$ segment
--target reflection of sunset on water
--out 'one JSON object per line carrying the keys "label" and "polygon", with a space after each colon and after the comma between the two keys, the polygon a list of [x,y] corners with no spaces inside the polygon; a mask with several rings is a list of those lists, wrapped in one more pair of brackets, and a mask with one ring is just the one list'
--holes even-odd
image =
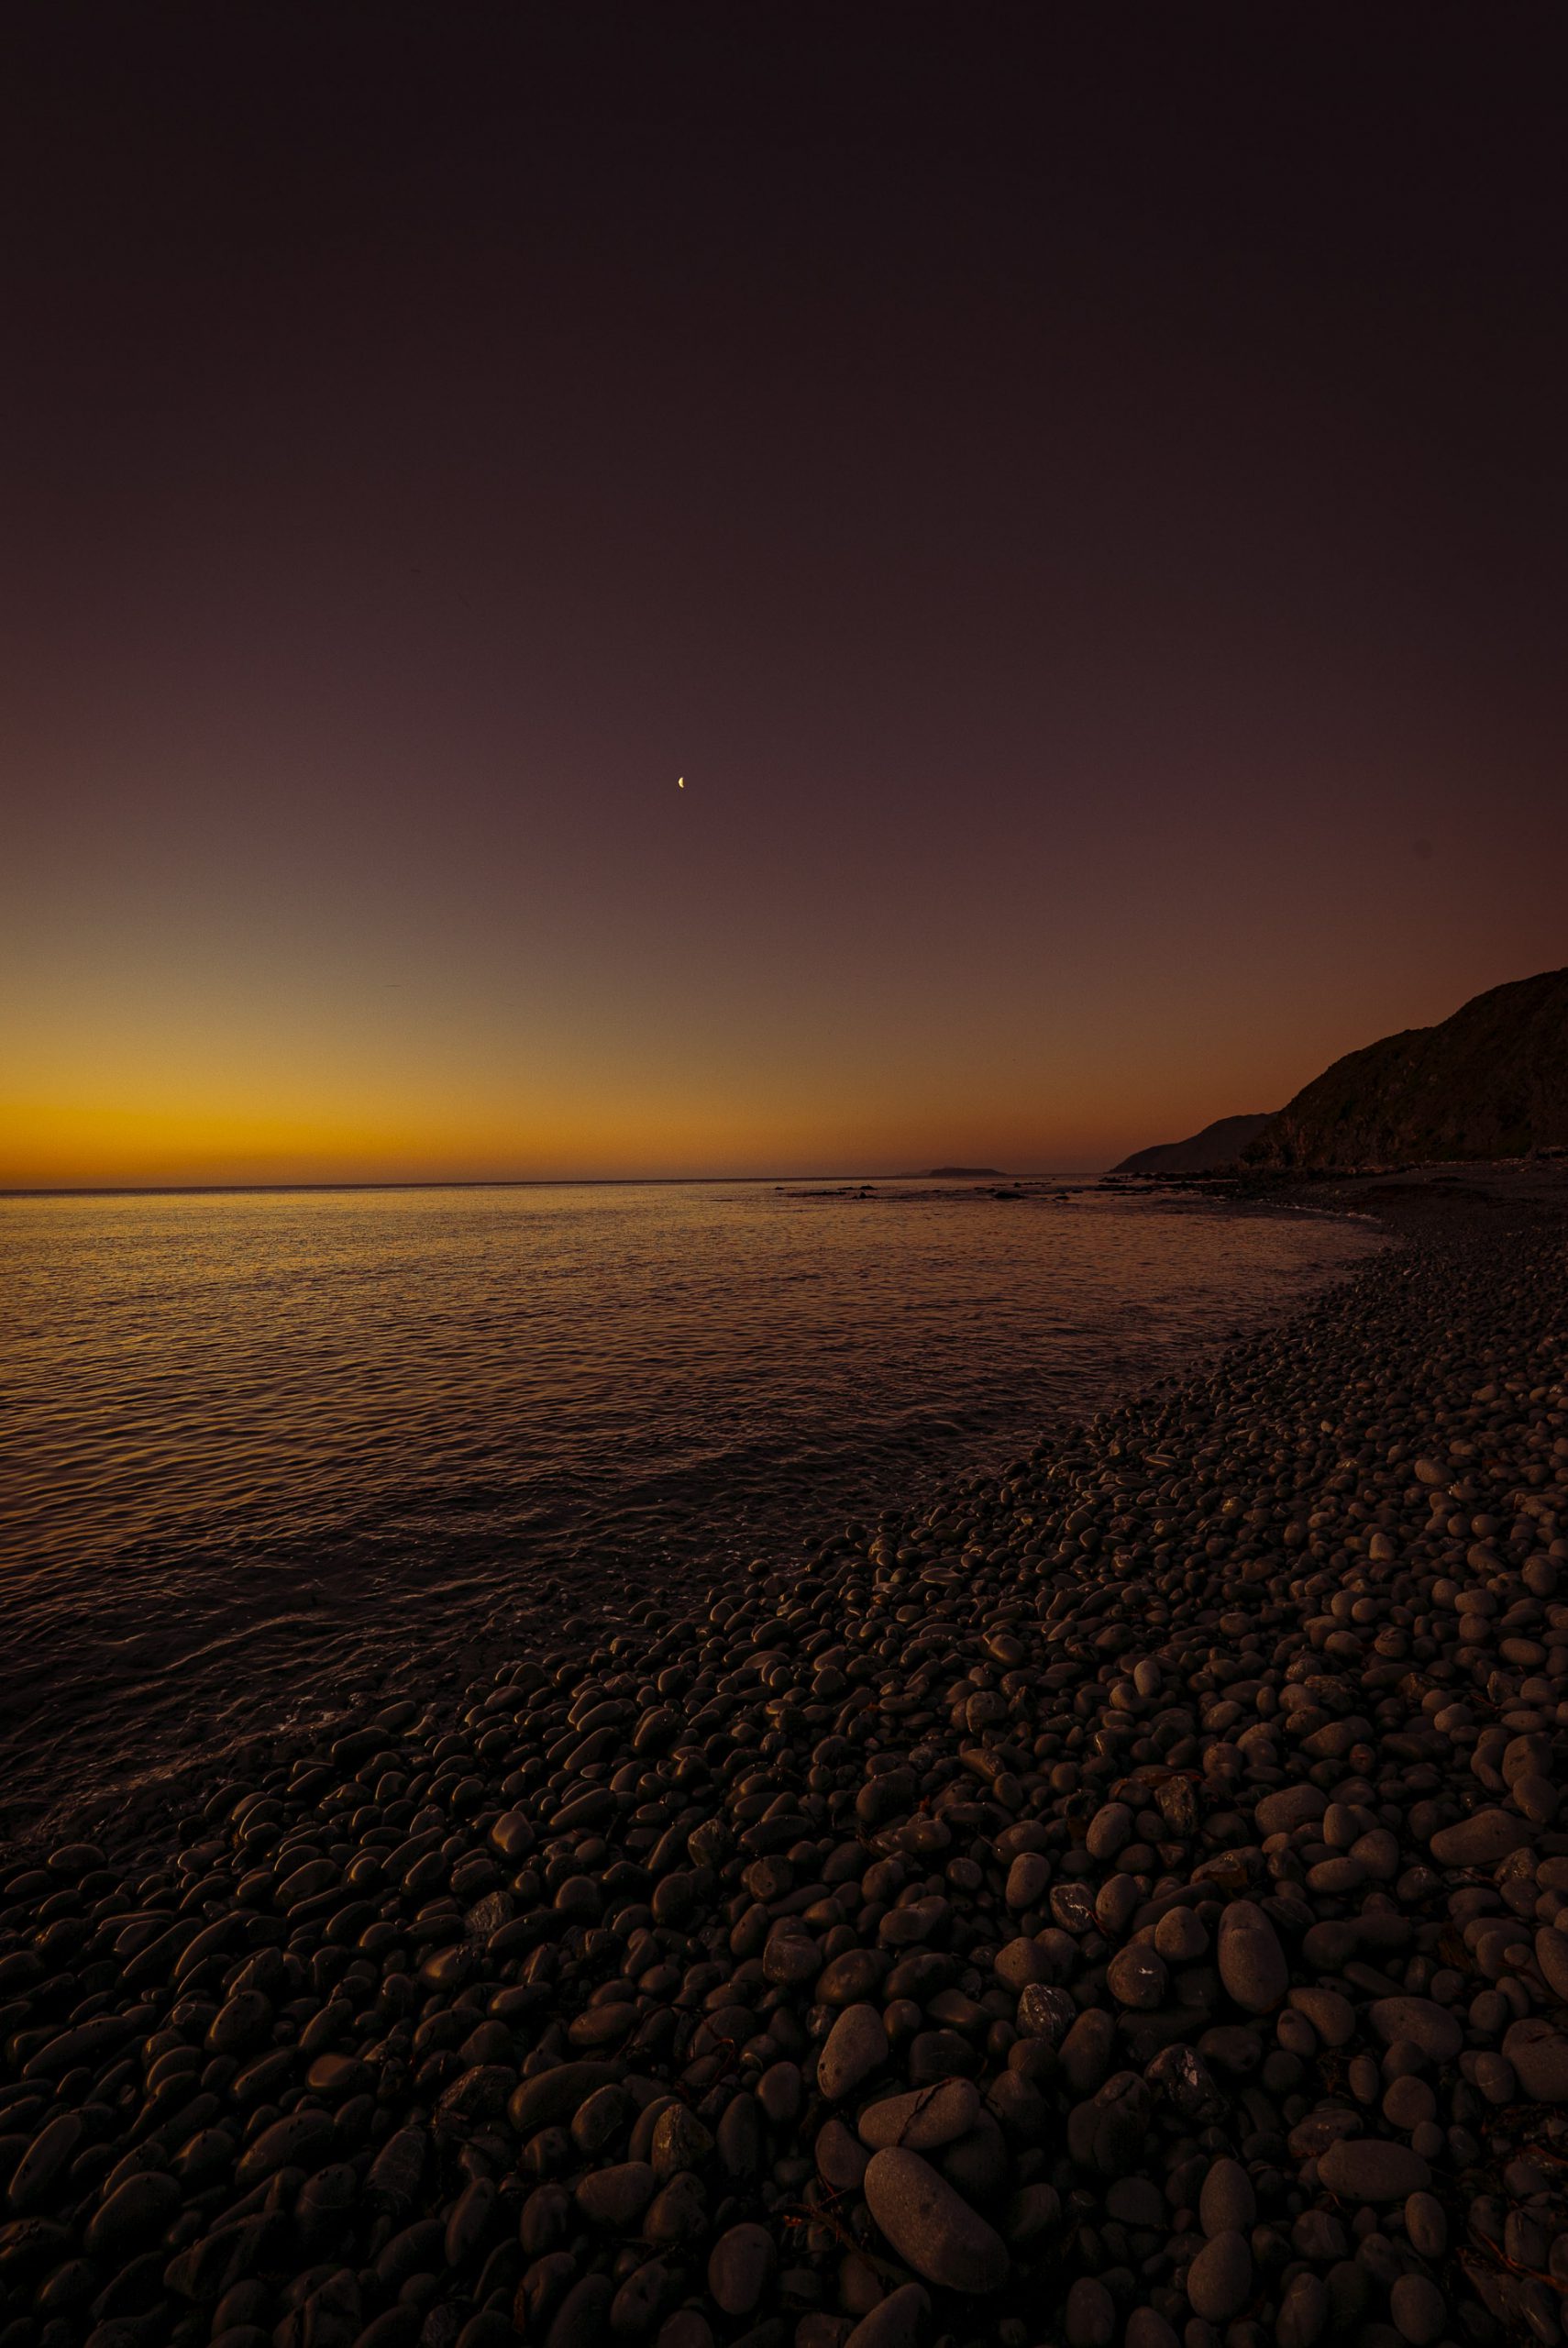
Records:
{"label": "reflection of sunset on water", "polygon": [[13,1793],[66,1760],[78,1782],[106,1764],[120,1704],[133,1693],[144,1752],[187,1730],[197,1711],[219,1743],[271,1711],[337,1697],[339,1682],[415,1646],[430,1665],[500,1622],[531,1621],[580,1591],[637,1590],[798,1547],[802,1533],[1037,1442],[1041,1428],[1279,1311],[1308,1281],[1376,1249],[1371,1234],[1312,1218],[1222,1215],[1182,1201],[1136,1201],[1080,1188],[1000,1202],[982,1185],[909,1183],[845,1198],[772,1185],[596,1185],[0,1200],[11,1474],[0,1545],[11,1639],[0,1668],[0,1767]]}

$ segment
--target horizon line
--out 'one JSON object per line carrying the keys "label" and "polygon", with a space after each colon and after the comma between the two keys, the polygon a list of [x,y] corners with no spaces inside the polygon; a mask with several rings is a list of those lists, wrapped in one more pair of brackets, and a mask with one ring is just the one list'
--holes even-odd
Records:
{"label": "horizon line", "polygon": [[999,1171],[969,1176],[944,1176],[935,1171],[865,1172],[839,1171],[616,1177],[589,1175],[547,1177],[419,1178],[403,1180],[346,1179],[311,1181],[0,1186],[0,1198],[221,1195],[340,1191],[556,1187],[644,1187],[696,1184],[933,1180],[1012,1181],[1054,1179],[1066,1175],[1104,1174],[1103,1166],[1045,1169],[1036,1173],[1010,1174]]}

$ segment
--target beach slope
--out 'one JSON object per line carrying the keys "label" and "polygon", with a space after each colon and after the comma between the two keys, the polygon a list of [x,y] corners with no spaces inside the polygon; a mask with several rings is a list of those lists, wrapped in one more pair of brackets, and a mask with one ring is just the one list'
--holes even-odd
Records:
{"label": "beach slope", "polygon": [[113,1856],[84,1844],[16,1855],[0,1877],[4,2338],[22,2348],[222,2342],[224,2348],[478,2348],[648,2339],[667,2348],[878,2348],[928,2340],[1203,2348],[1358,2329],[1378,2343],[1555,2339],[1568,2075],[1568,1836],[1559,1812],[1568,1752],[1568,1311],[1562,1186],[1465,1202],[1407,1185],[1402,1238],[1292,1323],[911,1514],[850,1528],[792,1569],[739,1578],[678,1610],[651,1594],[621,1623],[579,1622],[540,1652],[504,1654],[456,1714],[407,1684],[317,1744],[287,1746],[178,1820],[165,1849]]}

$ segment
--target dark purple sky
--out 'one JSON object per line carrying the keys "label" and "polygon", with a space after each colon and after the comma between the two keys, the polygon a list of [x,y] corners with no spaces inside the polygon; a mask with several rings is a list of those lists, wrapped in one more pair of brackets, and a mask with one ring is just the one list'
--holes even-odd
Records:
{"label": "dark purple sky", "polygon": [[11,17],[1,751],[12,787],[0,896],[3,1181],[844,1168],[972,1157],[1017,1167],[1092,1163],[1228,1112],[1275,1106],[1339,1052],[1564,957],[1564,534],[1568,506],[1562,19],[1545,8],[714,6],[72,8],[54,2]]}

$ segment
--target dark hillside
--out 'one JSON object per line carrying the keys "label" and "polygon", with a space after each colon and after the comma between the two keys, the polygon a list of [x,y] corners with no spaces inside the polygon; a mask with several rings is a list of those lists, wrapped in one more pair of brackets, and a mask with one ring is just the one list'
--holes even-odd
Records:
{"label": "dark hillside", "polygon": [[1440,1160],[1518,1156],[1534,1147],[1568,1145],[1568,969],[1489,989],[1433,1028],[1405,1030],[1344,1056],[1301,1091],[1243,1151],[1248,1165],[1282,1168],[1377,1168]]}

